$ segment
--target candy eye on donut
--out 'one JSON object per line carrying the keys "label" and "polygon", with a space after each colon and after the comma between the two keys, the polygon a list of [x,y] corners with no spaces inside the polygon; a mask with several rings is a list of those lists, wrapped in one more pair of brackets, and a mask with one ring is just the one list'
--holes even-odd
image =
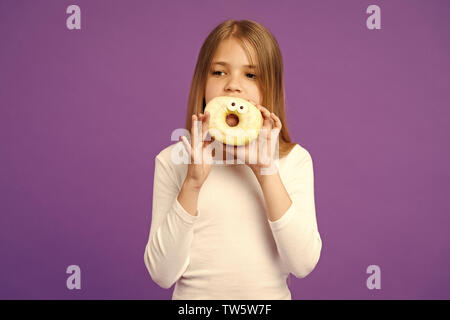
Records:
{"label": "candy eye on donut", "polygon": [[237,111],[242,114],[242,113],[246,113],[248,111],[248,107],[245,105],[240,105],[237,107]]}
{"label": "candy eye on donut", "polygon": [[230,111],[235,111],[237,108],[237,104],[235,102],[231,102],[227,107]]}

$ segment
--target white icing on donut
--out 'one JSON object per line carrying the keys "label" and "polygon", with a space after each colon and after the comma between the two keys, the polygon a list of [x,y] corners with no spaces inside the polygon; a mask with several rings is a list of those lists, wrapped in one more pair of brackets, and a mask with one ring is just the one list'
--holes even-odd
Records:
{"label": "white icing on donut", "polygon": [[[224,143],[237,146],[246,144],[257,138],[262,124],[262,116],[260,110],[250,102],[244,99],[234,97],[221,96],[213,98],[206,106],[204,110],[209,112],[211,117],[210,116],[209,132],[215,139]],[[226,121],[227,115],[232,114],[237,116],[239,120],[237,126],[229,126]]]}

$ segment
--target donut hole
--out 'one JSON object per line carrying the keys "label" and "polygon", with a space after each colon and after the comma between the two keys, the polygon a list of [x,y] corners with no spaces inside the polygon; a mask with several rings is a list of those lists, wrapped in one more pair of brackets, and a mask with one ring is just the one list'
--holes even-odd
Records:
{"label": "donut hole", "polygon": [[226,123],[231,127],[237,126],[239,122],[239,117],[237,115],[233,114],[228,114],[226,117]]}

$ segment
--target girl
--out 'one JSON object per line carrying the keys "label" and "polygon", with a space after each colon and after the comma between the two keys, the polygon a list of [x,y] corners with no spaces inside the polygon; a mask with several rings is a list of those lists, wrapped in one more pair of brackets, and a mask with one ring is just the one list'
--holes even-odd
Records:
{"label": "girl", "polygon": [[[291,273],[298,278],[306,277],[318,263],[322,245],[315,214],[312,158],[306,149],[290,141],[285,118],[282,56],[277,42],[268,30],[256,22],[245,20],[227,20],[215,28],[206,39],[200,51],[190,89],[185,129],[190,130],[190,141],[185,137],[161,151],[155,158],[155,167],[151,226],[144,256],[145,264],[153,280],[161,287],[168,288],[175,284],[172,299],[292,299],[286,280]],[[195,164],[193,154],[200,154],[202,159],[226,158],[227,147],[221,153],[207,147],[215,140],[206,141],[210,115],[204,112],[205,105],[215,96],[229,96],[247,99],[257,106],[263,117],[263,128],[274,131],[277,135],[264,135],[269,147],[276,138],[280,158],[269,163],[260,160],[250,162],[236,151],[240,148],[248,147],[231,148],[236,164],[203,161]],[[180,148],[187,150],[191,160],[187,165],[173,160]],[[264,175],[261,170],[276,163],[275,169]]]}

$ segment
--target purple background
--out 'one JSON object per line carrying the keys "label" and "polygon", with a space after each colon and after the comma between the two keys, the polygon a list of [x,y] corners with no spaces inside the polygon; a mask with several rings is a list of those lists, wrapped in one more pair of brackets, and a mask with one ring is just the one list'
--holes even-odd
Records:
{"label": "purple background", "polygon": [[[151,221],[154,156],[170,143],[170,132],[184,125],[188,90],[200,47],[208,33],[227,18],[255,20],[267,27],[277,38],[284,57],[288,124],[292,140],[302,145],[311,153],[314,162],[317,220],[323,243],[321,259],[315,270],[305,279],[292,278],[292,299],[450,299],[449,137],[450,1],[234,1],[102,1],[98,0],[50,1],[0,0],[0,299],[171,299],[172,290],[161,289],[151,279],[144,265],[143,256]],[[82,30],[66,29],[66,9],[71,3],[81,6]],[[371,3],[381,6],[381,30],[367,30],[366,9]],[[381,290],[368,290],[366,268],[373,263],[381,267]],[[68,290],[66,268],[73,263],[81,268],[81,290]]]}

